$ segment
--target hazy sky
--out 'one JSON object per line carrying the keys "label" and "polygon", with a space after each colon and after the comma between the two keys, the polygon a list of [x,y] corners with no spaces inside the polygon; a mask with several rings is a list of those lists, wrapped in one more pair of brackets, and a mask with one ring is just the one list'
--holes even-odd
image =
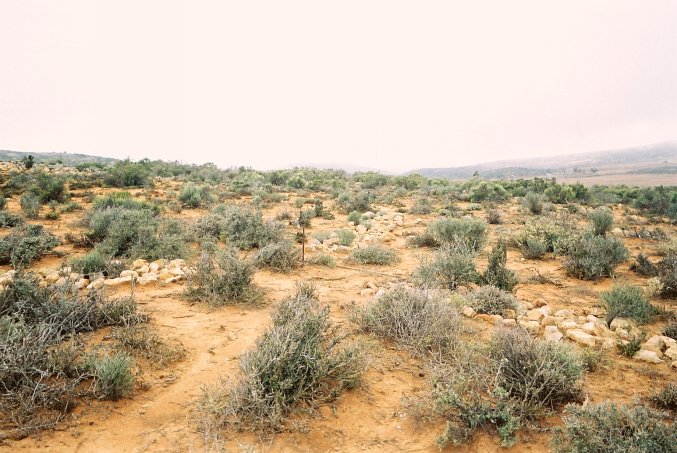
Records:
{"label": "hazy sky", "polygon": [[427,166],[453,166],[492,160],[624,147],[677,139],[677,0],[395,1],[302,1],[0,0],[0,149],[76,152],[137,159],[146,157],[193,162],[213,161],[221,166],[248,165],[264,169],[296,163],[342,162],[398,171]]}

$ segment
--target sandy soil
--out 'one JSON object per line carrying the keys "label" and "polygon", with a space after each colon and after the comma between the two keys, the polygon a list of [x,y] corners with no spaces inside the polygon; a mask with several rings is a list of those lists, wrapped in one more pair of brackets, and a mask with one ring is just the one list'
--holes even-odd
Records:
{"label": "sandy soil", "polygon": [[[141,308],[152,316],[151,324],[164,336],[177,339],[186,350],[185,358],[165,369],[146,369],[132,397],[117,402],[85,401],[56,430],[0,445],[0,449],[7,451],[141,452],[148,451],[244,451],[317,452],[341,451],[390,452],[438,452],[436,440],[443,430],[443,420],[417,422],[406,404],[407,398],[426,392],[429,388],[426,364],[378,339],[363,338],[371,346],[370,365],[361,387],[343,394],[335,403],[296,417],[289,430],[270,439],[261,439],[250,433],[222,432],[223,444],[205,443],[198,426],[194,408],[204,386],[215,384],[220,378],[237,380],[238,357],[253,345],[257,337],[270,324],[270,315],[277,302],[292,293],[295,281],[305,279],[314,280],[319,288],[321,301],[330,305],[333,319],[346,330],[354,329],[347,317],[351,304],[365,304],[369,298],[359,294],[370,280],[380,287],[391,282],[406,281],[427,250],[405,248],[405,239],[401,234],[391,246],[397,249],[401,261],[393,266],[354,266],[357,270],[340,267],[334,269],[308,265],[287,275],[259,270],[255,281],[267,291],[262,307],[250,308],[231,306],[215,309],[189,303],[182,298],[183,285],[157,286],[137,289],[136,296]],[[597,283],[568,279],[556,257],[538,261],[524,260],[519,252],[510,250],[508,267],[517,271],[522,282],[537,274],[548,277],[554,284],[519,284],[516,296],[532,303],[543,301],[556,309],[568,308],[582,314],[596,306],[598,294],[612,285],[609,278]],[[590,401],[613,400],[627,403],[650,394],[677,376],[666,367],[639,363],[611,353],[603,369],[585,377],[585,392]],[[514,452],[539,452],[548,450],[549,432],[521,432]],[[497,436],[479,432],[468,445],[444,451],[489,452],[501,450]],[[62,236],[67,231],[77,231],[76,223],[82,212],[63,215],[59,221],[46,223],[48,229]],[[491,227],[492,243],[498,232],[520,228],[518,206],[504,205],[508,223]],[[394,232],[419,231],[433,216],[405,215],[405,224]],[[309,233],[346,227],[345,214],[332,221],[315,220]],[[79,251],[68,246],[60,248],[65,257],[47,257],[33,267],[54,266]],[[625,264],[618,269],[618,277],[640,284],[645,284]],[[653,243],[627,239],[633,255],[640,249],[649,250]],[[205,214],[205,210],[184,210],[180,217],[187,219]],[[480,331],[487,331],[491,326],[472,319],[469,324]],[[478,261],[480,269],[485,265],[488,246]],[[554,427],[561,423],[558,416],[546,423]],[[674,237],[674,227],[660,225]],[[662,325],[649,326],[650,332],[658,332]],[[19,210],[13,200],[8,209]],[[277,208],[266,213],[270,217]]]}

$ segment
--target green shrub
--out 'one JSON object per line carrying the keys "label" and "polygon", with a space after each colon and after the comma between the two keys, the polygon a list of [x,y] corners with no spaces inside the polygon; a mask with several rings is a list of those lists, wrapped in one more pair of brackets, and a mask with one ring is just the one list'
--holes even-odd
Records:
{"label": "green shrub", "polygon": [[220,306],[233,303],[254,304],[260,300],[262,292],[253,282],[253,277],[256,270],[255,262],[240,260],[235,250],[217,252],[213,255],[203,252],[198,260],[195,273],[188,276],[185,295],[190,300],[205,302],[215,306]]}
{"label": "green shrub", "polygon": [[55,201],[59,203],[63,203],[68,200],[69,195],[65,188],[65,176],[55,176],[44,173],[39,173],[37,177],[35,192],[42,203],[47,203],[51,201]]}
{"label": "green shrub", "polygon": [[565,253],[571,245],[579,240],[580,234],[570,226],[571,222],[566,218],[559,222],[553,221],[549,219],[540,219],[536,221],[528,221],[524,229],[515,234],[512,239],[515,246],[520,247],[523,251],[529,249],[529,243],[540,243],[534,246],[540,248],[541,244],[545,244],[545,252],[553,252],[557,254]]}
{"label": "green shrub", "polygon": [[497,209],[493,208],[490,208],[486,210],[486,218],[488,223],[494,225],[503,223],[502,222],[502,216],[501,212]]}
{"label": "green shrub", "polygon": [[468,304],[478,313],[504,316],[507,310],[517,310],[518,302],[511,293],[491,285],[485,285],[470,293],[468,297]]}
{"label": "green shrub", "polygon": [[610,210],[601,207],[596,209],[589,214],[589,218],[593,234],[600,236],[605,236],[606,234],[611,228],[613,224],[613,216]]}
{"label": "green shrub", "polygon": [[664,328],[662,332],[662,334],[670,338],[677,340],[677,322],[672,322],[667,324]]}
{"label": "green shrub", "polygon": [[348,216],[347,220],[349,221],[347,222],[352,222],[356,225],[358,225],[362,220],[362,215],[360,212],[356,211],[352,211]]}
{"label": "green shrub", "polygon": [[194,184],[188,184],[182,188],[182,189],[177,199],[185,206],[191,208],[196,208],[210,204],[215,201],[215,197],[211,194],[208,186],[198,186]]}
{"label": "green shrub", "polygon": [[263,267],[266,267],[279,272],[288,272],[301,266],[301,255],[299,249],[290,241],[283,240],[283,241],[267,244],[258,251],[254,259],[257,264]]}
{"label": "green shrub", "polygon": [[512,291],[518,282],[518,279],[513,271],[506,268],[507,256],[507,248],[504,241],[500,239],[496,246],[492,250],[488,257],[488,266],[483,276],[483,283],[494,286],[505,291]]}
{"label": "green shrub", "polygon": [[131,357],[123,353],[119,353],[112,357],[106,357],[95,362],[95,370],[97,389],[104,399],[117,400],[129,394],[133,387],[134,377],[131,371],[132,361]]}
{"label": "green shrub", "polygon": [[433,246],[440,246],[444,245],[469,247],[472,251],[480,251],[485,245],[487,238],[487,227],[485,222],[481,220],[472,218],[464,218],[462,219],[439,219],[432,222],[423,234],[423,238],[413,242],[415,243],[435,244]]}
{"label": "green shrub", "polygon": [[523,197],[522,202],[526,209],[531,213],[535,215],[540,215],[543,211],[543,195],[533,192],[529,192]]}
{"label": "green shrub", "polygon": [[1,211],[5,209],[7,204],[7,198],[3,197],[5,196],[0,195],[0,211]]}
{"label": "green shrub", "polygon": [[433,395],[436,403],[449,420],[445,432],[438,442],[442,448],[449,442],[456,445],[466,442],[477,429],[495,428],[501,438],[503,446],[511,446],[515,441],[515,431],[528,422],[533,423],[564,403],[580,400],[583,370],[580,359],[574,349],[563,343],[548,342],[531,336],[522,329],[500,329],[495,331],[489,344],[470,344],[459,346],[455,361],[437,366],[433,371]]}
{"label": "green shrub", "polygon": [[108,169],[108,173],[104,178],[104,183],[109,186],[114,187],[139,187],[148,185],[149,181],[149,172],[147,167],[141,163],[135,163],[128,160],[115,162],[117,163]]}
{"label": "green shrub", "polygon": [[371,210],[372,195],[367,191],[361,191],[357,192],[345,192],[339,195],[337,200],[340,207],[342,208],[343,212],[350,213],[356,211],[359,213],[363,213]]}
{"label": "green shrub", "polygon": [[632,338],[626,342],[619,342],[618,345],[619,351],[622,355],[626,357],[631,358],[640,350],[643,343],[645,339],[645,334],[642,334]]}
{"label": "green shrub", "polygon": [[630,265],[630,269],[642,276],[648,277],[652,277],[657,276],[659,271],[658,267],[651,262],[646,255],[640,252],[634,260],[634,262]]}
{"label": "green shrub", "polygon": [[336,263],[333,257],[327,254],[317,254],[313,256],[309,261],[311,264],[315,264],[325,266],[331,268],[336,267]]}
{"label": "green shrub", "polygon": [[537,238],[530,238],[532,237],[526,239],[525,243],[521,246],[521,250],[524,257],[528,259],[539,259],[543,257],[547,251],[547,244],[543,241]]}
{"label": "green shrub", "polygon": [[37,219],[39,215],[40,207],[41,206],[39,198],[35,194],[31,193],[27,193],[22,195],[20,199],[20,205],[21,209],[25,216],[29,219]]}
{"label": "green shrub", "polygon": [[672,426],[666,426],[660,414],[641,406],[631,408],[627,406],[619,406],[609,402],[595,404],[589,404],[583,407],[571,405],[567,406],[567,414],[564,418],[565,425],[561,432],[554,440],[555,451],[562,453],[581,453],[585,452],[614,453],[623,451],[632,452],[642,452],[673,453],[677,444],[677,430]]}
{"label": "green shrub", "polygon": [[563,404],[578,400],[582,394],[581,381],[583,374],[581,359],[574,349],[566,344],[545,341],[532,337],[524,331],[517,329],[498,330],[492,338],[490,346],[490,356],[497,363],[502,364],[496,376],[496,384],[512,398],[519,401],[521,416],[533,417],[540,415],[543,409],[551,410]]}
{"label": "green shrub", "polygon": [[656,407],[660,409],[664,409],[673,411],[677,411],[677,383],[670,383],[659,392],[655,395],[650,398],[651,403]]}
{"label": "green shrub", "polygon": [[11,264],[16,269],[21,269],[26,267],[39,258],[51,252],[60,242],[58,238],[50,233],[44,231],[42,225],[26,225],[26,226],[14,228],[8,235],[0,239],[0,264]]}
{"label": "green shrub", "polygon": [[567,257],[564,262],[564,266],[568,274],[580,279],[589,280],[595,280],[605,277],[610,276],[615,268],[628,258],[628,251],[624,246],[621,240],[614,237],[607,237],[588,235],[583,235],[579,241],[573,243],[567,251]]}
{"label": "green shrub", "polygon": [[432,211],[432,207],[431,203],[429,199],[425,197],[420,197],[415,200],[414,203],[410,209],[410,213],[414,214],[423,215],[428,214]]}
{"label": "green shrub", "polygon": [[4,211],[0,211],[0,228],[12,228],[23,225],[24,221],[20,216]]}
{"label": "green shrub", "polygon": [[625,284],[619,284],[614,286],[610,291],[605,291],[600,294],[600,304],[607,310],[606,319],[608,324],[617,317],[634,319],[640,324],[645,324],[650,322],[657,315],[658,311],[654,306],[650,304],[641,287]]}
{"label": "green shrub", "polygon": [[17,272],[4,291],[0,292],[0,397],[3,406],[0,414],[3,436],[12,437],[24,437],[31,433],[54,426],[77,402],[78,398],[92,395],[93,387],[83,384],[92,379],[92,370],[83,359],[85,343],[79,339],[78,334],[93,331],[108,325],[130,325],[146,321],[147,317],[138,312],[133,299],[112,300],[105,297],[102,291],[83,293],[73,290],[69,287],[39,287],[40,279],[34,274]]}
{"label": "green shrub", "polygon": [[362,330],[394,341],[411,349],[417,354],[450,354],[458,340],[459,333],[461,329],[461,320],[456,308],[443,298],[422,290],[409,288],[403,285],[399,285],[385,292],[380,296],[370,302],[362,309],[357,312],[356,319]]}
{"label": "green shrub", "polygon": [[245,250],[253,248],[260,248],[269,243],[279,242],[282,238],[283,232],[283,225],[274,221],[264,222],[261,213],[252,209],[235,205],[220,205],[213,209],[209,215],[199,220],[195,226],[198,236],[218,238],[233,246]]}
{"label": "green shrub", "polygon": [[108,276],[117,276],[124,270],[124,266],[122,262],[115,260],[99,251],[100,250],[92,250],[86,254],[75,258],[71,262],[71,266],[74,271],[84,274],[95,274],[100,272]]}
{"label": "green shrub", "polygon": [[101,197],[96,197],[93,202],[93,212],[102,211],[106,210],[108,208],[124,208],[130,210],[146,210],[150,212],[154,215],[160,214],[161,210],[159,205],[140,200],[134,199],[130,193],[126,191],[119,191],[117,192],[113,192]]}
{"label": "green shrub", "polygon": [[677,296],[677,253],[671,253],[664,257],[662,261],[658,265],[658,277],[662,286],[661,295],[664,297],[672,297]]}
{"label": "green shrub", "polygon": [[260,430],[279,430],[290,413],[300,404],[313,405],[337,398],[343,390],[355,387],[359,383],[364,364],[360,349],[354,345],[343,346],[330,321],[328,308],[317,301],[302,294],[282,302],[274,314],[272,326],[259,337],[254,348],[243,355],[240,361],[241,377],[236,387],[206,393],[201,405],[202,410],[222,424],[238,426],[245,429]]}
{"label": "green shrub", "polygon": [[163,220],[154,215],[150,210],[142,209],[138,210],[119,207],[109,207],[102,210],[96,210],[87,220],[88,231],[86,235],[91,242],[97,243],[96,247],[102,254],[114,257],[124,257],[132,259],[140,258],[152,260],[162,258],[172,259],[185,255],[186,246],[183,230],[180,223],[174,220]]}
{"label": "green shrub", "polygon": [[339,245],[348,247],[351,246],[353,242],[357,235],[354,231],[347,229],[337,230],[337,234],[339,241]]}
{"label": "green shrub", "polygon": [[389,265],[399,261],[395,251],[387,247],[376,245],[369,245],[368,247],[354,250],[351,254],[351,258],[352,260],[362,264]]}
{"label": "green shrub", "polygon": [[438,287],[451,290],[454,290],[461,286],[466,286],[479,280],[474,261],[476,255],[470,248],[460,247],[443,246],[434,252],[432,258],[424,260],[419,267],[415,271],[412,277],[415,282],[420,286],[425,287]]}

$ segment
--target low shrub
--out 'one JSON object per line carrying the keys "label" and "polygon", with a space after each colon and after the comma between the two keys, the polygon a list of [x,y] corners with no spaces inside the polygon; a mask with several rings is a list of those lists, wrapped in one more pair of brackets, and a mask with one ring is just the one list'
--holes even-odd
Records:
{"label": "low shrub", "polygon": [[359,383],[364,364],[363,356],[358,346],[352,345],[343,346],[339,335],[335,331],[329,318],[329,308],[301,293],[281,303],[274,314],[272,326],[257,339],[255,347],[243,355],[240,361],[241,377],[236,386],[217,390],[207,390],[200,406],[205,415],[223,425],[234,425],[244,429],[267,431],[279,430],[283,425],[287,416],[300,404],[314,405],[337,398],[345,389],[353,388]]}
{"label": "low shrub", "polygon": [[116,343],[116,349],[122,350],[135,356],[140,356],[147,360],[154,367],[161,368],[184,357],[184,350],[178,342],[174,341],[165,341],[153,330],[151,330],[147,324],[126,326],[116,328],[112,333],[111,337]]}
{"label": "low shrub", "polygon": [[41,225],[26,225],[24,226],[15,228],[7,235],[0,240],[0,264],[10,264],[16,269],[22,269],[26,267],[36,260],[47,254],[51,253],[60,242],[58,238],[50,233],[46,232]]}
{"label": "low shrub", "polygon": [[102,253],[98,250],[92,250],[86,254],[75,258],[71,260],[71,266],[74,271],[87,275],[90,274],[102,273],[107,276],[118,276],[124,269],[123,263],[117,260],[114,260],[109,256]]}
{"label": "low shrub", "polygon": [[630,269],[642,276],[649,277],[653,277],[657,276],[659,271],[657,266],[652,263],[644,254],[640,252],[634,260],[634,262],[630,265]]}
{"label": "low shrub", "polygon": [[353,212],[350,212],[347,218],[347,222],[352,222],[356,225],[360,224],[362,220],[362,215],[360,212],[356,211],[351,211]]}
{"label": "low shrub", "polygon": [[261,248],[256,254],[254,260],[260,266],[272,269],[272,270],[282,272],[288,272],[301,266],[301,255],[299,250],[292,242],[283,240],[283,241],[268,244]]}
{"label": "low shrub", "polygon": [[29,219],[38,219],[41,204],[39,198],[35,194],[31,193],[24,193],[20,198],[20,205],[21,209],[25,216]]}
{"label": "low shrub", "polygon": [[556,452],[563,453],[593,452],[606,453],[613,453],[622,451],[635,452],[674,452],[677,444],[677,430],[665,424],[662,415],[647,408],[640,406],[635,407],[619,406],[613,403],[606,402],[597,404],[590,404],[582,406],[567,405],[567,414],[564,418],[564,427],[554,440],[553,445]]}
{"label": "low shrub", "polygon": [[398,261],[397,253],[393,250],[384,246],[374,245],[369,245],[368,247],[354,250],[351,254],[351,260],[363,264],[388,265],[392,264]]}
{"label": "low shrub", "polygon": [[658,310],[654,306],[650,304],[641,287],[625,284],[619,284],[614,286],[610,291],[605,291],[600,294],[600,304],[607,310],[606,319],[608,326],[615,317],[630,318],[636,321],[640,324],[645,324],[651,322],[654,317],[658,314]]}
{"label": "low shrub", "polygon": [[485,222],[481,220],[472,218],[450,219],[437,219],[430,223],[420,239],[412,241],[415,246],[421,244],[426,245],[441,246],[445,245],[452,246],[462,246],[470,249],[474,251],[480,251],[485,245],[487,238],[487,227]]}
{"label": "low shrub", "polygon": [[197,263],[195,273],[188,276],[185,295],[190,300],[205,302],[215,306],[220,306],[233,303],[254,304],[260,300],[262,292],[253,282],[253,277],[256,270],[255,262],[246,260],[240,260],[235,250],[217,251],[214,255],[204,252],[202,253]]}
{"label": "low shrub", "polygon": [[339,245],[348,247],[351,246],[353,242],[357,235],[354,231],[347,229],[337,230],[337,234],[339,241]]}
{"label": "low shrub", "polygon": [[213,209],[211,213],[198,221],[195,227],[199,237],[209,237],[218,238],[237,248],[245,250],[253,248],[261,248],[267,244],[280,241],[283,234],[283,225],[275,221],[265,222],[260,212],[247,207],[243,207],[235,205],[220,205]]}
{"label": "low shrub", "polygon": [[538,215],[542,214],[543,210],[543,195],[533,192],[529,192],[523,197],[522,202],[525,207],[531,214]]}
{"label": "low shrub", "polygon": [[179,202],[181,202],[183,206],[190,208],[196,208],[214,203],[216,198],[210,193],[210,188],[207,186],[200,186],[193,184],[188,184],[183,187],[177,198]]}
{"label": "low shrub", "polygon": [[522,253],[525,258],[530,259],[540,259],[546,254],[547,250],[547,244],[540,239],[531,237],[526,239],[525,243],[520,247]]}
{"label": "low shrub", "polygon": [[663,258],[661,262],[658,265],[658,277],[662,286],[661,292],[661,296],[666,297],[673,297],[677,296],[677,253],[671,253]]}
{"label": "low shrub", "polygon": [[12,228],[23,225],[24,221],[20,216],[4,211],[0,211],[0,228]]}
{"label": "low shrub", "polygon": [[372,194],[367,191],[362,190],[357,192],[345,192],[339,195],[337,201],[343,212],[348,213],[355,211],[362,213],[372,210],[371,203],[373,200]]}
{"label": "low shrub", "polygon": [[605,236],[606,234],[611,228],[613,224],[613,216],[610,210],[606,209],[608,208],[599,207],[589,214],[589,218],[593,234],[600,236]]}
{"label": "low shrub", "polygon": [[503,446],[509,446],[515,443],[515,431],[528,422],[536,421],[564,403],[580,400],[583,370],[580,358],[573,348],[563,343],[548,342],[531,336],[523,329],[498,329],[493,335],[489,345],[467,344],[459,348],[456,359],[452,362],[438,366],[433,373],[433,395],[437,404],[448,419],[447,429],[438,442],[442,447],[451,442],[456,445],[466,442],[478,428],[484,429],[495,428],[501,438]]}
{"label": "low shrub", "polygon": [[660,409],[664,409],[673,411],[677,411],[677,383],[672,382],[665,387],[659,392],[655,395],[650,398],[651,404]]}
{"label": "low shrub", "polygon": [[506,267],[507,257],[507,248],[504,241],[500,239],[495,247],[493,248],[488,257],[488,266],[482,278],[484,284],[491,285],[503,290],[511,292],[518,283],[518,279],[513,271]]}
{"label": "low shrub", "polygon": [[336,262],[333,257],[327,254],[317,254],[313,255],[309,261],[311,264],[315,264],[325,266],[331,268],[336,267]]}
{"label": "low shrub", "polygon": [[67,286],[43,288],[39,286],[40,279],[32,273],[17,272],[4,291],[0,292],[0,386],[0,426],[3,430],[2,436],[19,437],[53,426],[75,406],[78,397],[92,395],[92,388],[82,384],[94,376],[83,357],[84,344],[77,334],[94,331],[105,326],[128,326],[147,321],[147,317],[137,311],[137,306],[132,298],[118,299],[108,299],[103,292],[94,291],[83,294]]}
{"label": "low shrub", "polygon": [[624,246],[621,240],[614,237],[607,237],[588,235],[583,235],[579,241],[573,243],[567,251],[567,256],[564,262],[564,266],[568,274],[580,279],[589,280],[596,280],[605,277],[611,276],[614,269],[620,264],[628,258],[628,251]]}
{"label": "low shrub", "polygon": [[462,327],[461,319],[456,308],[441,297],[427,291],[407,287],[403,285],[399,285],[385,292],[377,298],[371,301],[362,309],[358,311],[355,318],[362,330],[394,341],[409,348],[416,354],[436,354],[449,355],[458,341],[458,337]]}
{"label": "low shrub", "polygon": [[422,215],[429,214],[432,210],[432,206],[429,198],[424,197],[420,197],[415,200],[412,206],[409,211],[409,212],[413,214]]}
{"label": "low shrub", "polygon": [[477,272],[474,260],[476,255],[470,248],[460,247],[443,246],[434,252],[431,259],[425,259],[415,271],[412,277],[416,284],[423,287],[437,287],[452,290],[454,290],[461,286],[467,286],[472,283],[478,282],[480,277]]}
{"label": "low shrub", "polygon": [[96,245],[97,250],[101,253],[113,257],[123,257],[133,259],[140,258],[152,260],[163,258],[170,259],[184,256],[186,252],[186,244],[181,224],[175,220],[164,220],[154,215],[151,211],[144,209],[131,209],[120,207],[108,207],[101,210],[94,211],[87,219],[88,230],[86,234],[87,239]]}
{"label": "low shrub", "polygon": [[667,324],[664,328],[662,332],[662,334],[670,338],[677,340],[677,322],[672,322]]}
{"label": "low shrub", "polygon": [[107,357],[96,360],[94,365],[97,389],[102,398],[110,400],[118,400],[131,392],[133,387],[134,377],[131,371],[132,361],[131,357],[123,353],[119,353],[111,357]]}
{"label": "low shrub", "polygon": [[488,223],[494,225],[501,224],[502,222],[502,215],[500,210],[494,208],[490,208],[486,210],[486,218]]}
{"label": "low shrub", "polygon": [[478,313],[504,316],[507,310],[517,310],[518,306],[518,301],[511,293],[491,285],[485,285],[477,289],[468,295],[468,304]]}

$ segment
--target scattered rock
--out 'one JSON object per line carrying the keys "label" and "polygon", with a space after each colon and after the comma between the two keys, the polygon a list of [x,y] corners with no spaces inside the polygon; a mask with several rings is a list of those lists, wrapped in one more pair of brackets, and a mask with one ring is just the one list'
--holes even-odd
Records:
{"label": "scattered rock", "polygon": [[641,349],[633,356],[633,359],[645,362],[652,363],[662,363],[662,361],[654,351],[652,351]]}
{"label": "scattered rock", "polygon": [[463,315],[469,318],[471,318],[475,317],[476,313],[476,312],[472,307],[466,306],[461,311]]}
{"label": "scattered rock", "polygon": [[563,337],[563,334],[554,326],[546,326],[545,329],[544,334],[544,338],[546,341],[557,342],[561,341]]}
{"label": "scattered rock", "polygon": [[570,329],[566,331],[566,337],[575,342],[581,345],[589,347],[595,347],[597,343],[596,338],[592,335],[580,329]]}

